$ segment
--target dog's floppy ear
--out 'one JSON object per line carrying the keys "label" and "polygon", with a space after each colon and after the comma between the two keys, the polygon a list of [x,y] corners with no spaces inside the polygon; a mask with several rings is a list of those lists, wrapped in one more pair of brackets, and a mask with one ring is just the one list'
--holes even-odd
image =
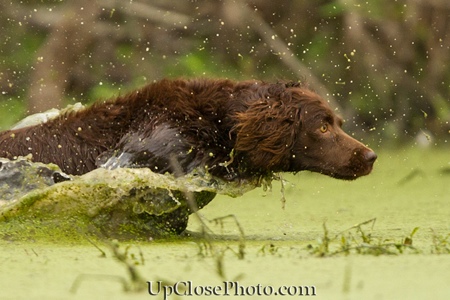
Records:
{"label": "dog's floppy ear", "polygon": [[300,126],[300,107],[292,102],[292,96],[289,91],[285,91],[280,94],[257,100],[253,102],[249,105],[248,109],[237,114],[237,123],[234,128],[236,135],[236,140],[235,149],[237,153],[243,153],[251,168],[254,169],[269,169],[273,171],[280,171],[288,168],[290,153],[295,141],[295,137]]}

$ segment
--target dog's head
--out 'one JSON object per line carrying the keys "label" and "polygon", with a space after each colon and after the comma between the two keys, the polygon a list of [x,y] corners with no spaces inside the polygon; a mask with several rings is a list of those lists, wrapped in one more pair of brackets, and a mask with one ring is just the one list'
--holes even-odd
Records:
{"label": "dog's head", "polygon": [[249,165],[256,170],[295,172],[306,170],[317,172],[339,179],[351,180],[370,173],[377,156],[372,150],[342,131],[342,119],[335,114],[321,97],[309,89],[299,86],[284,86],[283,90],[277,89],[269,90],[267,96],[250,104],[247,110],[237,115],[238,123],[235,128],[237,132],[235,149],[239,152],[244,153]]}

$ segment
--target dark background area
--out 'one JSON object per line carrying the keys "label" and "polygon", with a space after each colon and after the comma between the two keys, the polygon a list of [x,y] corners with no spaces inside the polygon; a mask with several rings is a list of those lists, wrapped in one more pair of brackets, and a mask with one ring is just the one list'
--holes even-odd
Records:
{"label": "dark background area", "polygon": [[305,81],[332,104],[346,120],[346,129],[373,146],[388,144],[401,145],[407,143],[450,145],[450,2],[446,0],[380,0],[366,1],[320,0],[316,1],[296,0],[271,1],[263,0],[206,0],[202,1],[184,0],[94,1],[90,0],[62,1],[35,0],[31,1],[0,1],[1,42],[0,47],[0,129],[5,129],[26,115],[79,102],[85,103],[114,96],[163,77],[224,77],[239,80],[252,78],[270,81],[285,80]]}

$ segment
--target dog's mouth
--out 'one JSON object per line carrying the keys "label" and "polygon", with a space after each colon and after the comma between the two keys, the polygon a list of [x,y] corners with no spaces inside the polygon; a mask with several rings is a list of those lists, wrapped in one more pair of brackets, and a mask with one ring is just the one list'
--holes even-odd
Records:
{"label": "dog's mouth", "polygon": [[373,150],[368,149],[364,151],[355,151],[355,155],[351,158],[348,165],[344,167],[326,172],[322,173],[337,179],[350,180],[354,180],[358,178],[369,174],[372,172],[374,163],[378,157]]}
{"label": "dog's mouth", "polygon": [[371,165],[370,167],[366,168],[366,169],[359,172],[347,173],[334,173],[324,174],[334,178],[336,179],[347,180],[354,180],[360,177],[370,174],[373,168]]}
{"label": "dog's mouth", "polygon": [[342,165],[335,165],[328,163],[323,164],[314,166],[310,165],[304,168],[305,169],[313,172],[317,172],[321,174],[329,176],[336,179],[347,180],[354,180],[358,178],[369,174],[372,172],[374,163],[377,159],[377,155],[371,150],[367,148],[368,149],[360,149],[354,151],[352,157],[348,160]]}

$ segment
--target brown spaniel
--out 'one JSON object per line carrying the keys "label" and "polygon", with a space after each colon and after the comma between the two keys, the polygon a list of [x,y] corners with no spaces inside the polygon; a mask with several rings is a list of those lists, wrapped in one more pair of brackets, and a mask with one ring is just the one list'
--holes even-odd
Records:
{"label": "brown spaniel", "polygon": [[12,158],[31,154],[34,161],[57,164],[67,174],[80,175],[99,167],[112,168],[122,167],[149,168],[155,172],[187,173],[197,168],[206,168],[212,175],[228,180],[243,179],[256,176],[262,176],[275,172],[295,172],[306,170],[317,172],[337,178],[350,180],[370,173],[377,156],[372,150],[348,135],[341,129],[342,121],[319,95],[299,83],[269,83],[258,81],[242,81],[201,79],[189,80],[169,80],[165,79],[112,100],[98,102],[88,108],[64,113],[44,123],[0,133],[0,157]]}

